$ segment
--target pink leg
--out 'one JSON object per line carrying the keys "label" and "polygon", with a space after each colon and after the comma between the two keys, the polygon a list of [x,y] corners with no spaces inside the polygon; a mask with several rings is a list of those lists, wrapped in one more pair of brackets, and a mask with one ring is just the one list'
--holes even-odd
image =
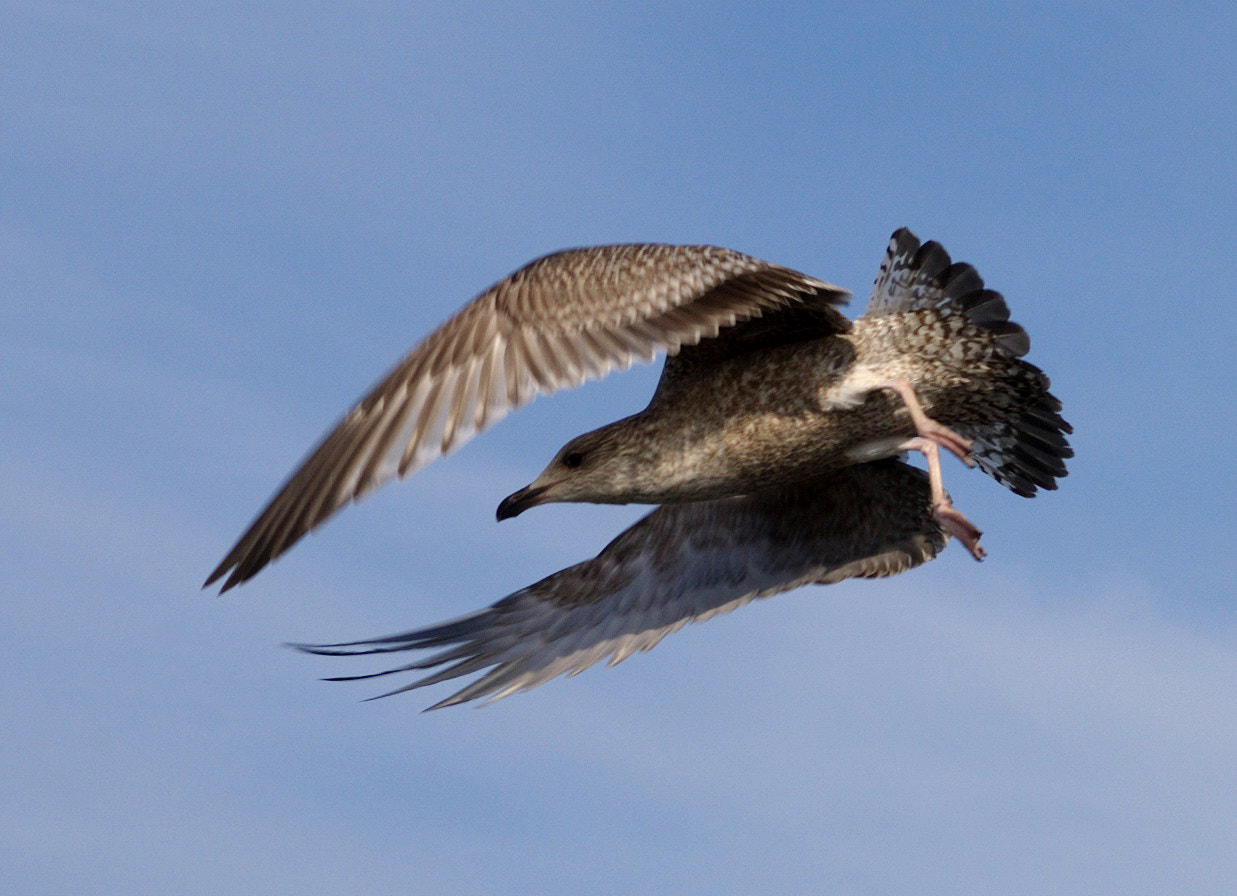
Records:
{"label": "pink leg", "polygon": [[943,487],[938,443],[925,437],[915,437],[899,446],[905,450],[919,450],[927,460],[932,501],[933,515],[944,531],[956,538],[964,545],[976,560],[982,560],[986,553],[979,543],[981,531],[953,506]]}
{"label": "pink leg", "polygon": [[883,387],[900,395],[906,405],[918,435],[939,445],[952,453],[970,468],[976,464],[971,457],[971,442],[952,429],[927,416],[922,407],[912,386],[905,380],[895,380],[888,383]]}

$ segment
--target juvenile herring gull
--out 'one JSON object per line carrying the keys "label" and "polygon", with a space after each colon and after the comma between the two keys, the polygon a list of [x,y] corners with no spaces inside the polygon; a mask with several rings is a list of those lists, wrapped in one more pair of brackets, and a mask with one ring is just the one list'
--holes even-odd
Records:
{"label": "juvenile herring gull", "polygon": [[[228,589],[250,578],[350,501],[449,452],[538,394],[573,386],[665,351],[667,358],[654,395],[645,410],[570,440],[532,483],[500,502],[499,520],[548,501],[663,504],[591,561],[570,568],[457,623],[386,639],[384,651],[463,641],[463,645],[415,667],[458,658],[460,663],[432,680],[498,665],[459,699],[530,687],[550,676],[654,643],[686,620],[726,610],[745,600],[813,581],[876,574],[868,564],[892,550],[902,551],[900,564],[880,566],[886,575],[931,559],[947,533],[981,559],[980,532],[948,499],[941,476],[940,447],[980,468],[1020,496],[1055,487],[1072,452],[1046,375],[1022,359],[1030,344],[1024,329],[1009,321],[1006,304],[967,263],[953,263],[944,249],[901,228],[891,238],[864,316],[851,322],[837,310],[849,293],[820,280],[734,251],[710,246],[618,245],[567,250],[535,260],[481,294],[409,353],[312,451],[205,582]],[[521,625],[510,625],[510,612],[535,600],[561,608],[573,600],[591,613],[567,652],[519,648],[511,639],[537,630],[547,615],[523,613]],[[710,582],[725,549],[696,550],[692,538],[731,545],[751,568],[745,574],[725,560],[727,586],[709,597],[683,583],[696,577]],[[779,530],[771,507],[814,530],[779,546],[765,532]],[[925,454],[928,476],[911,480],[902,465],[871,464],[913,450]],[[916,551],[889,547],[906,527],[922,540]],[[575,609],[551,625],[556,638],[583,618]],[[825,492],[841,488],[865,506],[841,506]],[[631,600],[667,606],[635,616],[624,609]],[[643,581],[638,597],[614,582],[629,574]],[[652,532],[672,533],[677,542],[657,547]],[[690,564],[680,571],[652,558]],[[620,608],[608,622],[602,608]]]}

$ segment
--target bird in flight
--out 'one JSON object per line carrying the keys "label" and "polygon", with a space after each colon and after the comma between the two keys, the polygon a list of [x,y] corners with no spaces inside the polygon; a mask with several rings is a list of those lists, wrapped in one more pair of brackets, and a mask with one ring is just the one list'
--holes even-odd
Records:
{"label": "bird in flight", "polygon": [[[537,395],[573,386],[664,352],[667,356],[660,380],[645,410],[569,440],[533,482],[504,499],[496,511],[500,521],[547,502],[642,503],[662,505],[615,539],[602,553],[455,622],[368,641],[301,647],[316,653],[375,653],[446,646],[440,653],[390,672],[451,665],[399,691],[487,669],[486,674],[437,706],[483,697],[496,699],[609,657],[615,663],[683,625],[804,584],[894,574],[932,559],[951,535],[981,560],[980,530],[952,504],[944,488],[940,448],[1027,498],[1065,476],[1069,427],[1042,371],[1023,359],[1030,339],[970,264],[952,262],[944,248],[901,229],[892,235],[864,315],[852,322],[837,310],[849,293],[821,280],[717,246],[627,244],[567,250],[538,259],[483,292],[409,353],[333,428],[281,488],[206,581],[226,590],[248,579],[348,503],[452,450]],[[926,475],[898,459],[910,450],[925,455]]]}

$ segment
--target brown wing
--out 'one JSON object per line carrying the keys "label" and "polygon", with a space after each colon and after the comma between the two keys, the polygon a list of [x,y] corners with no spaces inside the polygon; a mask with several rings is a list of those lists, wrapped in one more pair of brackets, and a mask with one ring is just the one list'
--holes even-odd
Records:
{"label": "brown wing", "polygon": [[534,261],[481,294],[415,348],[351,410],[301,464],[206,581],[206,586],[227,575],[222,591],[248,579],[346,504],[456,448],[538,394],[571,387],[641,360],[716,336],[723,329],[773,310],[801,304],[839,302],[846,293],[820,280],[718,247],[633,244],[568,250]]}
{"label": "brown wing", "polygon": [[891,459],[842,469],[812,482],[738,498],[660,507],[620,535],[595,558],[565,569],[480,611],[440,625],[366,641],[320,646],[297,645],[308,652],[330,655],[368,654],[437,648],[442,652],[376,675],[444,667],[392,694],[489,669],[482,676],[432,708],[484,697],[493,700],[534,687],[558,675],[575,673],[605,658],[614,665],[638,650],[648,650],[688,622],[707,620],[751,601],[813,583],[830,584],[847,578],[895,575],[932,559],[943,548],[946,538],[932,516],[927,475],[899,461]]}

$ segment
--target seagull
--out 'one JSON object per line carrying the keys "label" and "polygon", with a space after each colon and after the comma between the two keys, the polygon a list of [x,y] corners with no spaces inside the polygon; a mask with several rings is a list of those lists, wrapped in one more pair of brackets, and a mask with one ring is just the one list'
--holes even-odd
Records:
{"label": "seagull", "polygon": [[[309,649],[406,649],[463,641],[439,661],[457,658],[469,670],[498,665],[460,699],[529,687],[565,670],[576,670],[611,651],[615,659],[652,644],[687,620],[717,614],[747,600],[807,583],[873,573],[864,564],[886,553],[897,525],[882,533],[875,521],[891,519],[862,507],[842,511],[824,492],[847,489],[875,509],[888,488],[923,504],[930,523],[904,509],[898,520],[927,540],[890,569],[895,573],[931,559],[950,536],[981,560],[980,530],[953,505],[943,485],[942,448],[1025,498],[1055,487],[1073,450],[1047,375],[1024,359],[1030,339],[970,264],[953,262],[944,248],[903,228],[892,234],[864,315],[852,321],[838,310],[850,293],[805,274],[718,246],[627,244],[571,249],[537,259],[486,290],[413,349],[333,428],[279,490],[204,583],[227,590],[249,579],[342,507],[450,452],[533,398],[666,354],[661,378],[645,410],[569,440],[534,481],[498,504],[499,521],[549,502],[638,503],[661,505],[591,561],[569,568],[465,620],[380,641]],[[510,605],[569,605],[564,588],[594,610],[666,599],[651,628],[625,631],[641,615],[617,611],[613,621],[579,623],[573,651],[518,650],[504,639],[530,630],[509,624]],[[770,538],[747,531],[779,508],[816,534],[788,539],[789,556],[768,565],[773,578],[755,572],[777,547]],[[639,598],[604,578],[600,570],[638,570],[645,589]],[[753,570],[742,575],[719,556],[723,549],[688,549],[700,537],[732,548]],[[913,451],[923,454],[928,469],[922,481],[887,462]],[[714,578],[730,582],[711,601],[684,584]],[[554,631],[572,627],[583,615],[560,612]],[[666,555],[689,565],[680,571],[652,561]],[[653,531],[674,536],[668,548],[653,542]]]}

